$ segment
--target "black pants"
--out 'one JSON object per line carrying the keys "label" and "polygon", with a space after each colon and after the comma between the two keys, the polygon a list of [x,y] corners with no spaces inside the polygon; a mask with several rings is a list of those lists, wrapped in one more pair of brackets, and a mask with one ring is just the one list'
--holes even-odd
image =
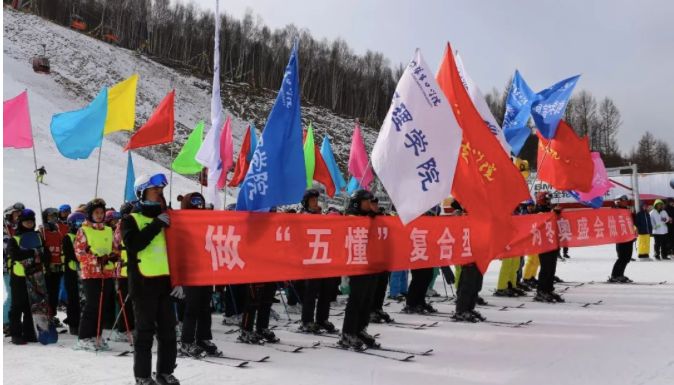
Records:
{"label": "black pants", "polygon": [[[329,317],[330,305],[334,292],[335,280],[340,278],[323,278],[319,279],[312,279],[304,281],[304,288],[302,312],[302,322],[316,322],[320,323],[328,320]],[[314,317],[315,310],[315,319]]]}
{"label": "black pants", "polygon": [[653,235],[654,239],[654,248],[655,256],[658,257],[662,257],[667,256],[668,249],[667,244],[667,239],[668,235],[666,234],[655,234]]}
{"label": "black pants", "polygon": [[567,247],[563,247],[562,249],[564,257],[565,256],[569,255],[568,254],[568,252],[569,248]]}
{"label": "black pants", "polygon": [[390,272],[383,272],[377,274],[377,280],[375,294],[373,301],[372,307],[372,311],[383,310],[383,305],[386,297],[386,293],[390,277]]}
{"label": "black pants", "polygon": [[483,277],[476,264],[470,264],[462,266],[457,292],[456,309],[456,313],[461,313],[467,311],[473,310],[475,309],[477,297],[482,286]]}
{"label": "black pants", "polygon": [[134,336],[134,377],[147,378],[151,377],[153,337],[156,335],[158,345],[157,354],[156,373],[169,374],[173,373],[176,362],[177,349],[175,328],[176,324],[174,308],[170,296],[171,286],[169,277],[160,277],[156,278],[143,278],[143,285],[142,290],[132,296],[136,325]]}
{"label": "black pants", "polygon": [[10,320],[10,332],[12,337],[21,337],[27,341],[36,341],[36,336],[35,329],[31,312],[29,299],[26,282],[26,278],[16,276],[12,273],[10,277],[11,303],[9,314]]}
{"label": "black pants", "polygon": [[64,275],[64,285],[67,295],[67,309],[66,311],[69,328],[72,330],[78,330],[80,322],[80,302],[79,283],[78,272],[66,268]]}
{"label": "black pants", "polygon": [[224,294],[225,316],[230,317],[234,315],[242,314],[244,310],[246,294],[248,285],[244,284],[238,284],[234,285],[230,285],[226,286]]}
{"label": "black pants", "polygon": [[[131,299],[127,300],[128,292],[128,277],[120,277],[117,281],[117,289],[120,294],[116,294],[119,303],[119,298],[121,293],[121,301],[125,301],[124,309],[124,313],[120,314],[121,319],[117,321],[116,329],[120,332],[127,332],[127,322],[129,331],[134,330],[135,324],[135,320],[134,316],[133,305]],[[123,317],[125,312],[126,316],[126,323]],[[119,311],[121,311],[121,302]]]}
{"label": "black pants", "polygon": [[633,241],[622,243],[616,244],[617,258],[612,270],[611,277],[623,277],[627,265],[630,261],[632,256],[633,250]]}
{"label": "black pants", "polygon": [[63,273],[59,272],[50,272],[45,275],[45,279],[48,297],[48,301],[49,313],[50,316],[55,316],[57,311],[59,291],[60,289],[60,284]]}
{"label": "black pants", "polygon": [[303,303],[303,295],[305,288],[305,281],[288,281],[288,292],[287,296],[288,300],[288,305],[293,306],[298,304]]}
{"label": "black pants", "polygon": [[554,277],[556,272],[557,260],[559,254],[559,249],[539,254],[540,268],[538,279],[538,284],[537,289],[542,292],[551,293],[554,289]]}
{"label": "black pants", "polygon": [[213,291],[212,286],[195,286],[193,287],[184,287],[185,301],[185,312],[182,326],[181,341],[184,343],[192,343],[195,341],[212,340],[211,325],[211,310],[210,303]]}
{"label": "black pants", "polygon": [[666,237],[667,241],[667,248],[668,252],[667,255],[674,255],[674,225],[669,224],[671,225],[668,225],[668,233]]}
{"label": "black pants", "polygon": [[254,325],[257,333],[269,328],[269,321],[273,300],[277,287],[276,281],[272,283],[249,284],[246,293],[246,298],[241,328],[246,331],[253,331]]}
{"label": "black pants", "polygon": [[370,317],[370,312],[377,286],[378,274],[365,274],[367,275],[350,276],[350,293],[345,311],[345,316],[343,324],[343,334],[357,334],[368,326]]}
{"label": "black pants", "polygon": [[[110,298],[114,298],[114,284],[113,279],[103,279],[94,278],[90,279],[83,279],[82,284],[85,295],[85,302],[80,321],[78,339],[93,338],[99,336],[104,326],[104,321],[108,316],[110,305],[106,300],[109,302]],[[103,301],[101,313],[101,329],[98,328],[99,318],[98,319],[101,290],[103,288]],[[113,310],[115,305],[113,301],[112,308]]]}
{"label": "black pants", "polygon": [[424,268],[422,269],[415,269],[411,270],[411,281],[408,289],[408,293],[406,299],[406,305],[409,307],[414,307],[426,304],[425,298],[427,290],[433,278],[433,268]]}
{"label": "black pants", "polygon": [[455,282],[455,276],[452,270],[449,266],[443,266],[440,268],[446,283],[449,285],[453,285]]}

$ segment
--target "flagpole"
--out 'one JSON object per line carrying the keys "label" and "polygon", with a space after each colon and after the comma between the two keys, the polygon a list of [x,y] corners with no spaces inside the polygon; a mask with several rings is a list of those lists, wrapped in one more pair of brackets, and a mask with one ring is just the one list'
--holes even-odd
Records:
{"label": "flagpole", "polygon": [[531,193],[534,187],[539,175],[539,171],[546,160],[547,154],[551,144],[551,140],[550,140],[545,148],[545,151],[540,164],[537,164],[537,167],[536,176],[532,182],[531,186],[529,188],[529,195],[531,195]]}
{"label": "flagpole", "polygon": [[173,176],[174,171],[173,170],[172,164],[174,159],[173,158],[173,142],[169,143],[170,149],[170,168],[169,189],[169,208],[171,208],[172,196]]}
{"label": "flagpole", "polygon": [[102,151],[103,141],[101,141],[101,145],[99,148],[99,152],[97,169],[96,180],[95,189],[95,193],[94,198],[97,198],[98,196],[99,177],[100,173],[101,155]]}
{"label": "flagpole", "polygon": [[[40,212],[41,213],[43,212],[41,195],[40,182],[39,182],[36,177],[36,181],[38,196]],[[32,145],[34,163],[35,169],[36,170],[38,169],[37,164],[37,160],[35,146],[36,144],[33,136],[32,129],[31,130],[31,136],[33,140],[33,147]]]}

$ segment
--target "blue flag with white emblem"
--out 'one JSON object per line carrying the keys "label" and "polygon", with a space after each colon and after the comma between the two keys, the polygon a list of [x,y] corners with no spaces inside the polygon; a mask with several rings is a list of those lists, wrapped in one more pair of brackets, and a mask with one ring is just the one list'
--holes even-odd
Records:
{"label": "blue flag with white emblem", "polygon": [[576,75],[567,79],[563,80],[544,90],[538,93],[538,99],[532,104],[531,114],[538,129],[543,137],[547,139],[553,139],[555,135],[559,122],[562,118],[567,104],[580,75]]}
{"label": "blue flag with white emblem", "polygon": [[527,125],[531,112],[532,105],[536,100],[538,96],[532,91],[516,69],[506,102],[505,112],[502,127],[506,140],[511,147],[514,156],[518,156],[527,139],[531,135],[531,131]]}
{"label": "blue flag with white emblem", "polygon": [[250,166],[240,189],[237,201],[236,210],[251,211],[269,207],[296,203],[301,201],[306,185],[306,174],[304,160],[300,107],[299,71],[298,54],[298,41],[293,46],[278,95],[253,155]]}

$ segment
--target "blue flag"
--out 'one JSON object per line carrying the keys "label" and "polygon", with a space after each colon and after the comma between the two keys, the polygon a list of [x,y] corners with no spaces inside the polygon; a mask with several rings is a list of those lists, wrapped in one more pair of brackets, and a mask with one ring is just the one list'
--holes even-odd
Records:
{"label": "blue flag", "polygon": [[334,184],[336,192],[341,192],[346,186],[345,180],[340,171],[337,163],[334,157],[334,155],[329,138],[328,136],[325,136],[322,143],[320,151],[321,155],[323,158],[329,171]]}
{"label": "blue flag", "polygon": [[254,124],[252,122],[250,125],[250,146],[247,155],[247,162],[251,161],[256,148],[258,143],[257,132]]}
{"label": "blue flag", "polygon": [[133,201],[137,199],[135,195],[134,187],[135,177],[134,168],[131,153],[131,151],[128,152],[127,173],[126,178],[124,198],[125,202]]}
{"label": "blue flag", "polygon": [[352,176],[348,183],[346,187],[346,191],[349,195],[356,191],[360,189],[364,189],[364,187],[360,185],[360,184],[356,178]]}
{"label": "blue flag", "polygon": [[516,69],[506,102],[506,106],[503,123],[503,130],[506,140],[511,147],[514,155],[518,156],[526,141],[531,134],[531,131],[527,125],[531,112],[532,104],[537,100],[537,95],[531,90],[518,71]]}
{"label": "blue flag", "polygon": [[584,205],[595,209],[600,208],[603,206],[604,200],[602,196],[596,197],[589,201],[582,201],[577,191],[569,191],[568,192],[575,200]]}
{"label": "blue flag", "polygon": [[538,99],[533,103],[531,113],[536,126],[544,138],[549,139],[553,139],[555,135],[559,122],[562,118],[567,104],[573,90],[580,76],[578,75],[573,77],[563,80],[544,90],[538,93]]}
{"label": "blue flag", "polygon": [[248,211],[258,210],[262,208],[296,203],[301,201],[306,185],[306,175],[304,159],[300,110],[299,68],[298,58],[298,43],[295,41],[276,101],[268,117],[265,128],[254,152],[248,171],[239,191],[236,209]]}
{"label": "blue flag", "polygon": [[50,127],[51,133],[58,150],[65,157],[72,159],[86,159],[96,147],[100,147],[102,142],[104,129],[107,113],[107,88],[103,88],[92,102],[86,107],[82,109],[53,115]]}

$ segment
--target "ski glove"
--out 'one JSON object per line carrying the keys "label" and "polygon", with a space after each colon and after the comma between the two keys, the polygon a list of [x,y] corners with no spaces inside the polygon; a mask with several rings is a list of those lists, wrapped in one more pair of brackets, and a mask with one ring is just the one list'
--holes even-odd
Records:
{"label": "ski glove", "polygon": [[169,227],[170,225],[170,219],[168,214],[166,213],[162,213],[157,216],[157,219],[161,221],[163,226],[165,227]]}
{"label": "ski glove", "polygon": [[185,297],[184,291],[182,286],[177,286],[173,288],[170,295],[178,299],[184,299]]}

